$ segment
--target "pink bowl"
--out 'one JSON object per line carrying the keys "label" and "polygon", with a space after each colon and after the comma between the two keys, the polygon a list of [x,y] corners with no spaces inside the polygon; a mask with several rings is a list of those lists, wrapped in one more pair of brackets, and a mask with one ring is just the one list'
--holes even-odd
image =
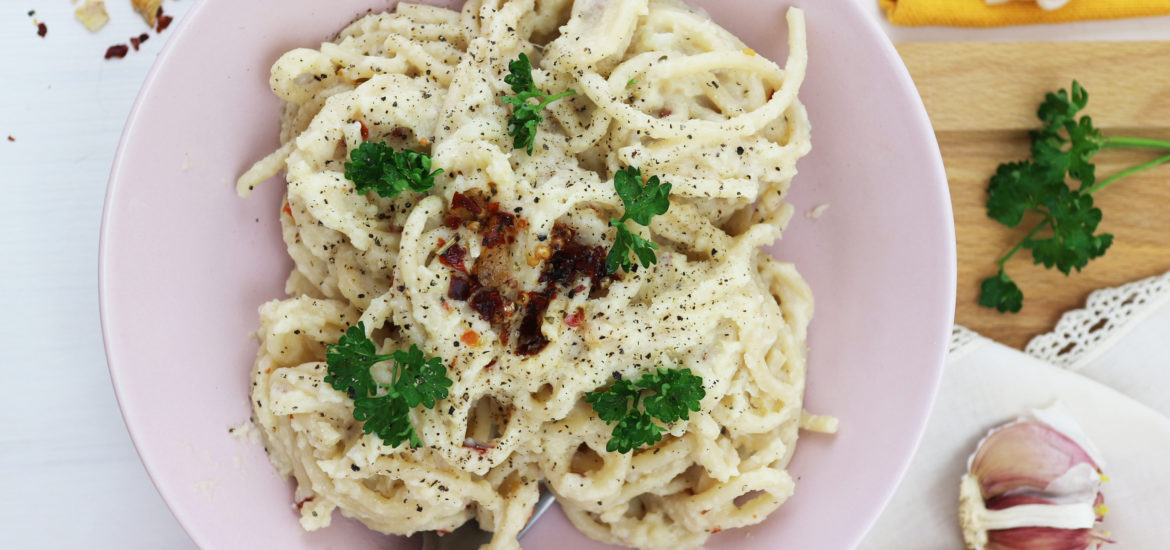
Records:
{"label": "pink bowl", "polygon": [[[257,305],[280,295],[289,264],[279,234],[280,185],[266,185],[246,201],[235,196],[234,180],[249,164],[277,147],[279,102],[266,87],[269,66],[282,52],[298,46],[315,46],[360,13],[391,4],[372,0],[259,0],[248,2],[204,0],[190,11],[156,62],[126,126],[111,175],[103,221],[100,264],[101,315],[111,375],[129,431],[155,484],[191,537],[203,548],[362,549],[411,547],[404,539],[381,536],[337,515],[332,527],[312,534],[301,531],[292,504],[292,484],[274,474],[261,445],[228,437],[228,429],[249,418],[249,376],[256,345],[250,334],[258,326]],[[796,263],[813,287],[818,305],[811,332],[807,409],[840,417],[842,430],[836,436],[804,435],[790,469],[798,480],[796,495],[764,524],[715,536],[711,548],[853,548],[874,521],[904,473],[923,430],[937,386],[952,321],[956,270],[952,213],[937,145],[921,102],[900,59],[881,31],[849,0],[702,0],[695,2],[760,53],[782,62],[786,54],[784,12],[789,5],[801,6],[807,14],[810,67],[801,95],[813,122],[814,152],[803,160],[790,197],[798,212],[775,254]],[[527,548],[597,548],[554,508],[523,541]],[[821,219],[810,220],[800,214],[824,203],[832,205]]]}

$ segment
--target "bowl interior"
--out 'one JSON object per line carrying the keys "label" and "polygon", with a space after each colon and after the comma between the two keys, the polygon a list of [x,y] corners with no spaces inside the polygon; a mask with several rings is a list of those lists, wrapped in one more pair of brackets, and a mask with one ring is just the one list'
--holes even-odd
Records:
{"label": "bowl interior", "polygon": [[[277,145],[279,101],[267,90],[268,67],[281,53],[295,47],[313,47],[360,14],[389,4],[372,0],[261,0],[250,2],[206,0],[191,10],[156,63],[127,125],[111,177],[102,232],[100,274],[102,320],[112,377],[129,430],[152,478],[182,524],[201,547],[349,548],[353,550],[414,547],[404,539],[379,535],[337,514],[332,528],[304,534],[292,505],[292,483],[275,475],[259,442],[229,438],[228,429],[249,419],[249,376],[256,349],[257,305],[280,296],[289,264],[279,233],[280,184],[271,182],[245,201],[234,195],[234,178]],[[871,525],[903,474],[923,429],[938,382],[953,313],[955,256],[952,216],[937,145],[918,96],[899,58],[880,30],[849,0],[698,0],[693,2],[763,55],[782,63],[786,52],[784,12],[792,4],[806,10],[810,58],[809,73],[801,93],[813,124],[813,152],[802,161],[790,197],[798,212],[773,254],[795,263],[813,287],[817,303],[810,338],[807,410],[839,416],[842,428],[837,436],[803,435],[790,469],[798,480],[796,495],[764,524],[712,537],[712,548],[852,548]],[[554,508],[524,539],[526,547],[597,548]],[[830,208],[816,221],[801,215],[822,203]]]}

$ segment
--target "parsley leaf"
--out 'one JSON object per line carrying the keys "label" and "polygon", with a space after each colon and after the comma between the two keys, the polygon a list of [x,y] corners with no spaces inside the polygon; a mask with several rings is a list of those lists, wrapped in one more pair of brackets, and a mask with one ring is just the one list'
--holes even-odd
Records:
{"label": "parsley leaf", "polygon": [[657,263],[657,259],[654,250],[658,250],[658,245],[629,230],[625,224],[618,220],[611,218],[610,225],[618,228],[614,243],[606,257],[606,268],[608,273],[614,273],[620,268],[627,272],[633,270],[635,264],[630,259],[629,255],[632,250],[644,268]]}
{"label": "parsley leaf", "polygon": [[394,387],[411,408],[421,405],[427,408],[434,408],[436,401],[448,397],[447,389],[453,383],[446,375],[446,370],[439,357],[426,358],[420,349],[413,345],[407,351],[399,350],[394,353],[394,357],[396,368],[401,367],[397,374]]}
{"label": "parsley leaf", "polygon": [[663,214],[669,209],[669,195],[672,185],[669,183],[661,184],[658,176],[652,176],[644,184],[640,169],[633,167],[627,167],[615,173],[614,186],[626,209],[621,221],[631,220],[648,227],[652,216]]}
{"label": "parsley leaf", "polygon": [[328,373],[324,380],[336,390],[345,393],[351,398],[363,397],[376,391],[377,386],[369,370],[376,363],[391,359],[393,355],[377,355],[374,342],[366,337],[363,323],[359,322],[357,326],[350,326],[335,345],[327,345],[326,355],[328,367]]}
{"label": "parsley leaf", "polygon": [[655,373],[648,373],[642,376],[636,386],[656,393],[645,398],[644,405],[647,412],[664,422],[670,422],[689,419],[689,411],[698,411],[700,401],[705,395],[701,377],[692,374],[689,369],[678,370],[661,368]]}
{"label": "parsley leaf", "polygon": [[[1004,265],[1020,249],[1029,249],[1035,263],[1056,269],[1067,275],[1086,266],[1088,262],[1105,254],[1113,242],[1113,235],[1096,233],[1103,216],[1101,210],[1094,206],[1093,193],[1126,176],[1170,161],[1170,155],[1130,168],[1098,183],[1092,158],[1101,150],[1120,147],[1139,147],[1170,150],[1170,141],[1143,138],[1105,137],[1094,126],[1090,117],[1079,114],[1088,104],[1088,92],[1075,80],[1070,93],[1065,90],[1047,94],[1037,112],[1042,127],[1032,132],[1031,159],[1001,164],[988,183],[987,215],[1007,227],[1017,227],[1029,211],[1043,218],[1018,244],[998,260],[998,275],[983,280],[979,304],[1004,312],[1018,312],[1022,307],[1023,293],[1005,272]],[[1079,181],[1080,185],[1075,190],[1068,181]]]}
{"label": "parsley leaf", "polygon": [[[533,154],[535,137],[538,126],[543,119],[540,113],[547,105],[561,98],[574,94],[575,90],[568,90],[556,95],[547,95],[540,91],[533,80],[531,62],[526,54],[520,53],[517,59],[509,62],[509,74],[504,77],[505,83],[509,84],[516,95],[502,97],[502,103],[513,106],[513,112],[508,121],[508,132],[513,138],[513,148],[518,149],[525,149],[530,156]],[[535,99],[537,104],[530,103],[530,99]]]}
{"label": "parsley leaf", "polygon": [[351,161],[344,164],[346,178],[354,183],[356,192],[363,193],[373,191],[382,197],[391,198],[406,190],[422,193],[433,189],[435,176],[442,173],[442,169],[431,171],[431,158],[428,154],[406,149],[400,152],[396,151],[390,146],[381,142],[364,142],[358,147],[350,152]]}
{"label": "parsley leaf", "polygon": [[1001,312],[1017,312],[1022,308],[1023,294],[1017,286],[1002,269],[998,275],[985,279],[981,286],[981,295],[978,303],[985,307],[994,308]]}
{"label": "parsley leaf", "polygon": [[[328,373],[325,379],[335,390],[345,392],[354,402],[354,418],[363,423],[363,432],[376,435],[388,446],[397,446],[407,441],[411,447],[421,446],[421,442],[411,425],[409,410],[422,404],[429,409],[435,407],[437,401],[446,398],[453,383],[446,375],[446,370],[440,358],[427,358],[417,346],[413,345],[407,350],[399,350],[389,355],[377,355],[375,343],[365,336],[364,323],[360,322],[355,326],[350,327],[337,343],[326,346],[326,358]],[[392,384],[386,385],[376,383],[370,370],[375,364],[393,359]]]}
{"label": "parsley leaf", "polygon": [[421,446],[421,442],[414,430],[409,415],[410,408],[405,400],[395,393],[391,392],[378,397],[371,397],[355,400],[354,418],[363,422],[363,429],[365,433],[377,435],[382,441],[391,446],[397,446],[404,442],[409,442],[409,446],[413,448]]}
{"label": "parsley leaf", "polygon": [[608,273],[614,273],[620,268],[627,272],[634,270],[634,264],[629,257],[632,251],[644,268],[657,263],[655,252],[659,246],[631,231],[625,223],[628,219],[645,226],[649,225],[652,217],[667,212],[669,205],[669,195],[672,187],[671,183],[660,183],[658,176],[652,176],[644,184],[640,169],[633,167],[625,167],[614,175],[614,186],[625,207],[625,214],[619,219],[611,219],[609,223],[617,229],[615,241],[606,257],[606,265]]}
{"label": "parsley leaf", "polygon": [[[623,379],[617,381],[607,389],[585,393],[585,401],[590,404],[601,420],[614,425],[611,438],[607,444],[607,451],[627,453],[644,445],[652,445],[661,440],[665,428],[656,423],[654,419],[667,423],[689,419],[689,411],[699,411],[699,406],[706,393],[702,386],[702,379],[689,369],[668,369],[660,368],[655,372],[645,374],[635,383]],[[639,408],[640,400],[644,409]]]}

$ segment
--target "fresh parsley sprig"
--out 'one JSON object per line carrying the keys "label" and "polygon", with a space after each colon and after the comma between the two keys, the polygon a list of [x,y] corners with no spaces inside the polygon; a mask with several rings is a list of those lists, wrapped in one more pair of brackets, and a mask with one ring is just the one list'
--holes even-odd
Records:
{"label": "fresh parsley sprig", "polygon": [[[336,390],[346,393],[354,402],[354,418],[363,423],[363,432],[377,435],[385,444],[395,447],[407,441],[411,448],[421,446],[421,442],[414,430],[410,420],[409,410],[420,405],[433,409],[437,401],[445,398],[452,383],[440,358],[427,358],[417,346],[413,345],[407,350],[398,350],[390,354],[377,354],[374,342],[365,335],[364,323],[360,322],[355,326],[349,327],[336,344],[326,345],[327,376],[323,379]],[[369,369],[378,363],[393,360],[391,384],[379,384]]]}
{"label": "fresh parsley sprig", "polygon": [[[525,149],[530,156],[533,154],[535,136],[539,123],[544,120],[540,113],[547,105],[561,98],[574,94],[575,90],[570,89],[555,95],[547,95],[540,91],[534,83],[531,64],[527,54],[521,53],[518,58],[509,63],[509,74],[503,78],[505,83],[509,84],[517,96],[506,96],[502,98],[503,103],[513,105],[513,113],[508,120],[508,132],[513,138],[514,149]],[[538,103],[532,104],[529,99],[536,99]]]}
{"label": "fresh parsley sprig", "polygon": [[611,218],[609,224],[617,229],[615,241],[606,258],[607,273],[614,273],[620,268],[627,272],[634,270],[634,263],[630,259],[630,253],[633,253],[644,268],[657,263],[655,251],[659,248],[655,243],[643,238],[629,229],[625,222],[631,220],[647,227],[652,217],[667,212],[669,204],[670,183],[660,183],[658,176],[653,176],[644,183],[639,168],[627,167],[615,173],[614,186],[625,207],[625,212],[619,220]]}
{"label": "fresh parsley sprig", "polygon": [[443,172],[441,169],[431,172],[431,155],[407,149],[396,151],[390,146],[381,142],[364,142],[358,147],[350,152],[351,161],[344,163],[345,177],[354,183],[356,192],[363,193],[373,191],[384,198],[391,198],[406,190],[422,193],[433,189],[435,176]]}
{"label": "fresh parsley sprig", "polygon": [[[1094,206],[1092,194],[1124,177],[1170,161],[1170,154],[1131,168],[1098,182],[1092,158],[1101,150],[1124,147],[1138,147],[1170,150],[1170,141],[1142,138],[1104,137],[1088,116],[1077,116],[1088,104],[1088,92],[1074,80],[1071,95],[1065,90],[1048,93],[1037,114],[1043,127],[1032,132],[1031,159],[1000,165],[990,180],[986,205],[988,216],[1009,227],[1018,227],[1027,211],[1038,213],[1043,219],[1014,247],[998,260],[998,273],[981,283],[980,305],[1003,312],[1018,312],[1022,307],[1024,294],[1006,272],[1005,263],[1023,248],[1031,250],[1034,263],[1057,269],[1067,276],[1073,269],[1080,271],[1089,261],[1104,255],[1113,242],[1113,235],[1096,232],[1103,216],[1101,210]],[[1081,182],[1076,190],[1068,184],[1069,180]]]}
{"label": "fresh parsley sprig", "polygon": [[698,411],[700,402],[706,395],[701,377],[693,374],[690,369],[668,369],[660,368],[655,372],[646,373],[635,382],[625,379],[616,380],[607,390],[586,393],[585,399],[604,422],[615,425],[606,448],[609,452],[627,453],[644,445],[651,445],[660,441],[665,428],[656,423],[654,419],[666,423],[689,419],[689,412]]}

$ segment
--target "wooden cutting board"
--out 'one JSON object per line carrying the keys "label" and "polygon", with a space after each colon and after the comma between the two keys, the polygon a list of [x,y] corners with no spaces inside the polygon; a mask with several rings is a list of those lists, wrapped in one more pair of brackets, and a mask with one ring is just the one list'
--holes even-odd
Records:
{"label": "wooden cutting board", "polygon": [[[958,250],[958,278],[956,322],[1012,347],[1022,349],[1032,337],[1052,330],[1064,312],[1082,307],[1092,290],[1118,285],[1170,271],[1170,166],[1166,165],[1121,180],[1093,196],[1104,215],[1100,231],[1114,234],[1114,244],[1106,254],[1070,277],[1032,264],[1029,251],[1019,252],[1005,267],[1026,295],[1022,312],[1004,315],[977,305],[980,281],[996,272],[995,260],[1018,242],[1039,219],[1027,218],[1017,229],[1006,228],[986,216],[984,205],[988,181],[999,163],[1028,158],[1029,130],[1039,126],[1035,113],[1046,92],[1070,87],[1075,78],[1090,92],[1088,113],[1106,136],[1151,137],[1170,140],[1170,42],[1070,43],[916,43],[897,46],[917,86],[936,131],[948,178],[954,208]],[[1163,155],[1163,151],[1105,151],[1094,157],[1099,180],[1129,167]]]}

